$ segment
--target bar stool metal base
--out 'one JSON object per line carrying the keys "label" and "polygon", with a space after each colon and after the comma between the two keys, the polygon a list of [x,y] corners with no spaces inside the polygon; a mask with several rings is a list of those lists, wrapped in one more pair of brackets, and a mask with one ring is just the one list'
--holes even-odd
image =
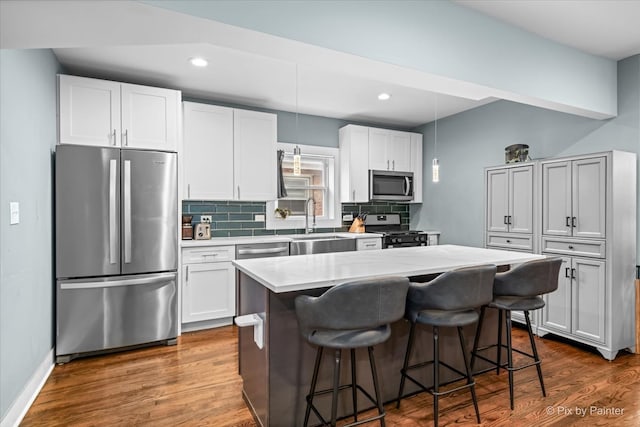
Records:
{"label": "bar stool metal base", "polygon": [[[498,343],[478,348],[479,340],[486,306],[482,306],[478,326],[474,340],[471,362],[472,371],[477,357],[489,363],[494,366],[478,371],[473,372],[477,375],[488,372],[495,368],[498,375],[501,368],[507,370],[509,378],[510,404],[511,411],[514,409],[514,386],[513,373],[529,367],[536,366],[539,380],[543,397],[546,397],[546,392],[542,375],[541,366],[541,361],[538,354],[533,335],[530,319],[529,311],[525,310],[524,311],[528,334],[533,355],[512,347],[512,331],[511,310],[507,310],[498,308]],[[533,362],[521,365],[517,367],[513,366],[513,351],[533,359]],[[491,359],[478,353],[487,349],[496,348],[496,360]],[[505,317],[506,329],[506,335],[507,345],[502,344],[502,334],[503,312]],[[501,357],[502,349],[507,349],[507,362],[501,363]]]}
{"label": "bar stool metal base", "polygon": [[[405,379],[408,379],[423,390],[432,394],[434,398],[434,426],[438,426],[438,416],[439,398],[457,391],[468,388],[470,391],[476,415],[477,422],[481,423],[475,388],[475,381],[473,377],[467,354],[462,327],[458,326],[457,329],[465,366],[466,373],[461,371],[444,362],[440,361],[439,352],[439,326],[433,326],[433,339],[434,359],[430,361],[409,365],[410,354],[413,346],[415,334],[416,323],[412,322],[403,367],[401,371],[401,380],[396,407],[400,408],[400,400],[403,396],[403,392],[405,383]],[[409,370],[421,368],[429,365],[433,365],[433,374],[434,384],[431,388],[426,386],[412,376],[408,374]],[[441,384],[439,380],[439,366],[443,366],[461,376]],[[467,383],[445,391],[440,391],[440,387],[455,383],[465,379]]]}
{"label": "bar stool metal base", "polygon": [[[369,359],[374,386],[375,398],[370,395],[366,390],[357,383],[356,376],[355,349],[350,349],[351,365],[351,384],[339,385],[341,358],[341,349],[335,349],[334,360],[333,388],[324,390],[316,391],[317,380],[324,347],[318,347],[316,357],[310,390],[306,398],[307,403],[304,421],[304,427],[308,426],[311,410],[322,423],[321,425],[328,425],[335,426],[337,421],[337,410],[338,396],[339,392],[348,389],[352,391],[353,412],[350,416],[354,417],[354,422],[343,426],[344,427],[351,427],[374,421],[379,420],[382,427],[386,427],[384,418],[386,414],[383,407],[381,399],[377,373],[373,353],[373,347],[369,346],[368,349]],[[362,420],[358,420],[358,408],[357,391],[359,390],[370,401],[378,408],[378,415]],[[331,419],[329,423],[320,413],[313,403],[314,397],[327,394],[332,393],[332,400]]]}

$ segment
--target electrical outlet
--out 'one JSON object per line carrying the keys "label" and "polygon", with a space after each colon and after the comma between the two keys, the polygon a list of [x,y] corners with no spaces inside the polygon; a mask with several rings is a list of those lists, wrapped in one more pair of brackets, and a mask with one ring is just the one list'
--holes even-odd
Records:
{"label": "electrical outlet", "polygon": [[265,220],[265,215],[263,214],[255,214],[254,217],[254,221],[259,222],[264,222]]}
{"label": "electrical outlet", "polygon": [[353,219],[353,214],[345,214],[342,216],[342,220],[345,221],[352,221]]}
{"label": "electrical outlet", "polygon": [[212,219],[212,216],[210,215],[201,215],[200,219],[201,223],[211,223]]}

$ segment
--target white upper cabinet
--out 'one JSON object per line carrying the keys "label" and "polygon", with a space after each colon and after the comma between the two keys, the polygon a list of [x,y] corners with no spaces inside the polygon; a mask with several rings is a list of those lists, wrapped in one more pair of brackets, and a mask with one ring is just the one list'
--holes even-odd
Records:
{"label": "white upper cabinet", "polygon": [[128,148],[151,149],[167,151],[177,151],[178,135],[178,110],[180,103],[180,97],[179,92],[173,90],[128,84],[121,84],[121,135],[122,146]]}
{"label": "white upper cabinet", "polygon": [[182,156],[183,166],[183,193],[185,199],[206,200],[232,200],[234,192],[233,179],[233,109],[211,105],[183,102],[183,122],[184,130]]}
{"label": "white upper cabinet", "polygon": [[151,149],[167,151],[177,151],[179,107],[181,96],[179,91],[66,75],[59,75],[58,97],[59,105],[59,143],[144,149]]}
{"label": "white upper cabinet", "polygon": [[533,165],[527,165],[516,167],[506,167],[487,170],[487,232],[502,232],[525,233],[529,234],[533,232]]}
{"label": "white upper cabinet", "polygon": [[184,102],[184,134],[182,155],[183,163],[183,195],[184,199],[205,200],[230,200],[267,201],[276,199],[276,182],[277,162],[276,158],[277,116],[273,114],[210,105]]}
{"label": "white upper cabinet", "polygon": [[411,170],[414,175],[413,185],[414,195],[413,203],[423,203],[423,175],[422,164],[423,166],[422,157],[422,143],[423,135],[418,133],[411,133],[411,156],[410,154],[411,162]]}
{"label": "white upper cabinet", "polygon": [[606,213],[606,160],[604,156],[570,161],[543,163],[543,234],[549,235],[597,238],[605,238]]}
{"label": "white upper cabinet", "polygon": [[572,225],[574,237],[605,238],[606,214],[606,161],[604,157],[590,159],[576,160],[572,162]]}
{"label": "white upper cabinet", "polygon": [[369,128],[363,126],[349,125],[339,129],[340,170],[341,202],[364,203],[369,202],[368,176]]}
{"label": "white upper cabinet", "polygon": [[369,128],[369,169],[376,170],[384,170],[408,172],[412,171],[411,154],[411,133],[398,131],[375,128]]}
{"label": "white upper cabinet", "polygon": [[234,153],[233,158],[234,162],[234,173],[235,199],[251,201],[256,200],[274,200],[278,197],[276,192],[277,152],[276,148],[277,134],[277,116],[273,114],[234,109]]}
{"label": "white upper cabinet", "polygon": [[120,83],[65,75],[58,75],[58,85],[59,143],[99,146],[119,146],[121,130],[120,101]]}
{"label": "white upper cabinet", "polygon": [[369,170],[384,170],[406,172],[414,172],[414,198],[410,203],[422,203],[422,135],[420,134],[354,125],[347,125],[340,129],[340,171],[341,187],[340,196],[343,203],[349,202],[364,203],[369,202]]}

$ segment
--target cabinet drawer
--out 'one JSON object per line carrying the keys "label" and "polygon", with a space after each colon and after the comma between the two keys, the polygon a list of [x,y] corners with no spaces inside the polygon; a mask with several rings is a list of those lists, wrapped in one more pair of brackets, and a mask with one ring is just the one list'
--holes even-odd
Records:
{"label": "cabinet drawer", "polygon": [[363,250],[368,250],[381,249],[382,247],[382,239],[380,238],[368,238],[364,239],[360,238],[361,239],[357,239],[357,249],[358,251]]}
{"label": "cabinet drawer", "polygon": [[533,240],[531,235],[525,235],[517,236],[509,235],[491,234],[487,234],[487,246],[499,247],[501,248],[508,249],[533,250]]}
{"label": "cabinet drawer", "polygon": [[542,244],[542,251],[545,252],[577,256],[584,256],[601,258],[605,258],[605,241],[576,240],[572,239],[563,239],[543,237]]}
{"label": "cabinet drawer", "polygon": [[183,249],[182,255],[182,263],[187,264],[200,263],[229,261],[235,259],[235,246],[220,246],[197,248],[193,248]]}

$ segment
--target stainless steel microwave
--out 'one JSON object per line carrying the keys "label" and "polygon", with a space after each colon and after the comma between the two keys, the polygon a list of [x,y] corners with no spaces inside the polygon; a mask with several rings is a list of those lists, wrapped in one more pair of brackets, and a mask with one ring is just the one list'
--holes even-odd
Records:
{"label": "stainless steel microwave", "polygon": [[412,201],[414,198],[414,193],[413,172],[408,172],[369,170],[369,192],[370,200],[405,201]]}

